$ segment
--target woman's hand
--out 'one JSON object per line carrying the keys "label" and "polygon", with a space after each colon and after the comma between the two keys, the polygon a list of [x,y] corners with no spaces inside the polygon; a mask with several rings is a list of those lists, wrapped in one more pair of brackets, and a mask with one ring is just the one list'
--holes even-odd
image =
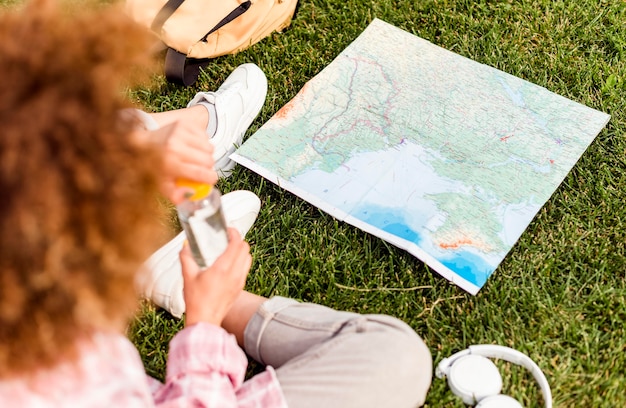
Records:
{"label": "woman's hand", "polygon": [[163,158],[163,174],[161,186],[161,192],[175,204],[181,203],[189,189],[176,186],[176,179],[186,179],[211,185],[217,182],[218,176],[214,169],[213,147],[204,131],[199,131],[197,127],[192,125],[185,121],[179,121],[164,126],[155,131],[150,132],[150,140],[157,145],[162,152]]}
{"label": "woman's hand", "polygon": [[199,268],[193,258],[187,242],[180,253],[184,285],[184,295],[186,306],[186,325],[190,326],[199,322],[205,322],[220,326],[235,300],[243,289],[252,261],[249,244],[243,240],[236,229],[228,228],[229,243],[224,253],[217,259],[213,265],[203,270]]}

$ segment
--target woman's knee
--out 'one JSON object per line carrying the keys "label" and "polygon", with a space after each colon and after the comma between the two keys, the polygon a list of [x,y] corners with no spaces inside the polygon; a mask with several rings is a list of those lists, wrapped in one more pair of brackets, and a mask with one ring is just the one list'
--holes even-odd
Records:
{"label": "woman's knee", "polygon": [[280,367],[276,371],[284,393],[290,405],[296,407],[313,407],[336,406],[344,408],[378,408],[382,407],[405,408],[413,408],[423,405],[432,377],[432,360],[429,349],[411,327],[393,317],[381,315],[361,315],[351,314],[338,331],[334,331],[323,341],[318,343],[300,355],[290,360]]}
{"label": "woman's knee", "polygon": [[395,384],[394,388],[398,390],[404,403],[400,403],[396,406],[418,407],[424,404],[427,392],[431,385],[433,365],[431,353],[422,338],[406,323],[394,317],[383,315],[368,316],[371,333],[382,332],[382,342],[378,341],[376,348],[370,351],[375,355],[371,356],[379,361],[386,378],[386,382]]}

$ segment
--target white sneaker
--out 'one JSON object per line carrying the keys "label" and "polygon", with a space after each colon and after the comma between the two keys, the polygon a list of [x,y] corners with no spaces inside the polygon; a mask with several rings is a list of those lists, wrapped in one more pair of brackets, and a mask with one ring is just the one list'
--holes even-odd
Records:
{"label": "white sneaker", "polygon": [[[143,296],[164,309],[174,316],[180,318],[185,311],[185,305],[183,293],[183,278],[179,255],[186,237],[184,230],[154,253],[150,257],[144,264],[141,272],[138,276],[137,286]],[[260,199],[251,191],[239,190],[224,194],[221,198],[224,215],[228,226],[236,228],[244,238],[255,221],[260,209]]]}
{"label": "white sneaker", "polygon": [[222,177],[228,177],[237,163],[228,158],[242,142],[243,137],[246,131],[260,111],[265,101],[267,90],[267,80],[265,75],[259,67],[251,62],[239,66],[231,73],[216,92],[200,92],[188,103],[187,108],[199,104],[205,105],[212,104],[215,108],[217,119],[217,130],[211,140],[215,149],[214,153],[215,169]]}

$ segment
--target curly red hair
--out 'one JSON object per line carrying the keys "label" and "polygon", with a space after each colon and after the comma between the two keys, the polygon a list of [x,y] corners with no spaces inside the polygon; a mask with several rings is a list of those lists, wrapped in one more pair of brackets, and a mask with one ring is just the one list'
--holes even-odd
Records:
{"label": "curly red hair", "polygon": [[130,78],[148,63],[149,40],[143,30],[126,19],[118,7],[87,7],[69,12],[52,1],[38,0],[19,10],[3,11],[0,16],[0,215],[0,378],[28,374],[76,357],[77,338],[86,338],[95,331],[122,330],[129,316],[136,308],[134,277],[142,261],[154,247],[160,229],[156,171],[161,160],[155,153],[135,143],[130,136],[134,123],[119,112],[129,106],[122,96]]}

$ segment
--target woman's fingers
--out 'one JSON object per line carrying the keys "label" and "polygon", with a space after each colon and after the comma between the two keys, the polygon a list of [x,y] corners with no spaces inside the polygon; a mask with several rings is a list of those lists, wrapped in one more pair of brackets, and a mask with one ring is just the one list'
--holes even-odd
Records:
{"label": "woman's fingers", "polygon": [[251,264],[250,248],[235,229],[229,229],[229,243],[227,248],[221,256],[210,267],[201,270],[194,261],[188,245],[186,244],[180,254],[183,273],[187,320],[187,324],[194,324],[201,321],[219,325],[244,286]]}
{"label": "woman's fingers", "polygon": [[182,270],[183,277],[185,281],[189,280],[190,281],[194,279],[198,274],[200,270],[191,253],[189,245],[186,240],[182,249],[179,254]]}

